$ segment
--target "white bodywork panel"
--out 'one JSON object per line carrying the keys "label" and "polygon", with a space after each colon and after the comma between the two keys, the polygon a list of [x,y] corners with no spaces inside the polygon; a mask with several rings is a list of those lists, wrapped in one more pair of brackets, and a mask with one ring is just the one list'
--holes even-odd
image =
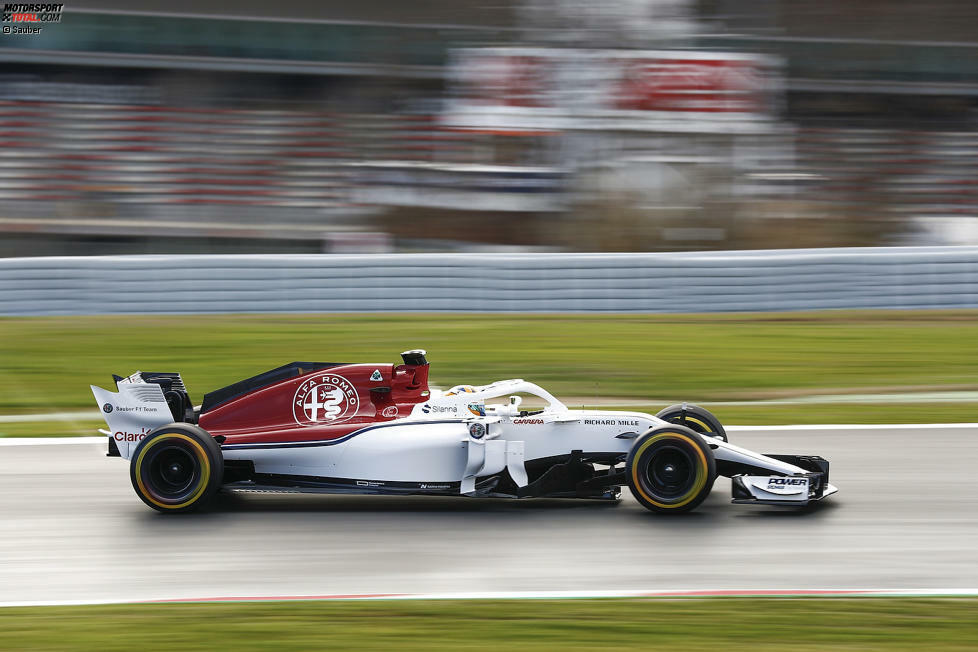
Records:
{"label": "white bodywork panel", "polygon": [[459,482],[468,461],[468,428],[463,422],[406,423],[402,420],[379,426],[368,426],[339,439],[330,441],[258,446],[247,444],[222,446],[225,459],[254,460],[256,473],[264,473],[355,479],[365,479],[412,482]]}

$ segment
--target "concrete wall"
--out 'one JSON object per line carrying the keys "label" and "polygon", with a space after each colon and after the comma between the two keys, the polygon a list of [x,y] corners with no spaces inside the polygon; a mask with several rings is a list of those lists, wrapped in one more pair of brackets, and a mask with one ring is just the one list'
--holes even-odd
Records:
{"label": "concrete wall", "polygon": [[16,258],[0,259],[0,315],[378,311],[667,312],[781,311],[852,308],[926,309],[978,307],[978,247],[945,247],[937,248],[862,248],[690,253],[579,254],[192,255]]}

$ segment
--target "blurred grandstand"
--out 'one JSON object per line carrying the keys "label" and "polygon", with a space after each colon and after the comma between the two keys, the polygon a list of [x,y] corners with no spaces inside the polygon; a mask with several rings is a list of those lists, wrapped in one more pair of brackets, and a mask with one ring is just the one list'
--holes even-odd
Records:
{"label": "blurred grandstand", "polygon": [[489,4],[439,0],[287,3],[88,0],[66,4],[63,19],[34,35],[4,34],[0,45],[0,255],[276,251],[656,250],[907,244],[972,244],[978,241],[978,10],[966,2],[828,1],[620,0],[597,5],[583,0],[502,0]]}

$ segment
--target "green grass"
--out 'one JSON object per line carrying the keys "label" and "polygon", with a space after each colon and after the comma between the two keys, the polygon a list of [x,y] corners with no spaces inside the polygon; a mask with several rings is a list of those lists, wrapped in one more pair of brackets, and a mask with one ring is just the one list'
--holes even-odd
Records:
{"label": "green grass", "polygon": [[137,605],[0,609],[0,649],[60,650],[65,649],[120,650],[282,650],[286,649],[387,650],[647,650],[652,649],[715,650],[970,650],[978,645],[978,599],[861,598],[851,599],[574,600],[535,601],[319,602]]}
{"label": "green grass", "polygon": [[432,364],[432,383],[444,386],[465,382],[479,384],[503,378],[524,377],[568,398],[611,397],[698,401],[771,398],[799,394],[978,388],[978,311],[882,312],[794,314],[669,316],[653,315],[281,315],[0,318],[0,413],[40,412],[93,406],[89,383],[111,388],[111,373],[127,374],[135,370],[181,371],[196,402],[205,392],[293,360],[394,362],[402,349],[426,347]]}

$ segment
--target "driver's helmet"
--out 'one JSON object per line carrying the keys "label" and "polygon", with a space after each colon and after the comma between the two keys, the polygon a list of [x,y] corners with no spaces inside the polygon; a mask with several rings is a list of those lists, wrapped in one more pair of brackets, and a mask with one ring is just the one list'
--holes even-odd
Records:
{"label": "driver's helmet", "polygon": [[473,415],[482,417],[486,416],[485,405],[485,401],[480,401],[467,404],[468,409]]}

